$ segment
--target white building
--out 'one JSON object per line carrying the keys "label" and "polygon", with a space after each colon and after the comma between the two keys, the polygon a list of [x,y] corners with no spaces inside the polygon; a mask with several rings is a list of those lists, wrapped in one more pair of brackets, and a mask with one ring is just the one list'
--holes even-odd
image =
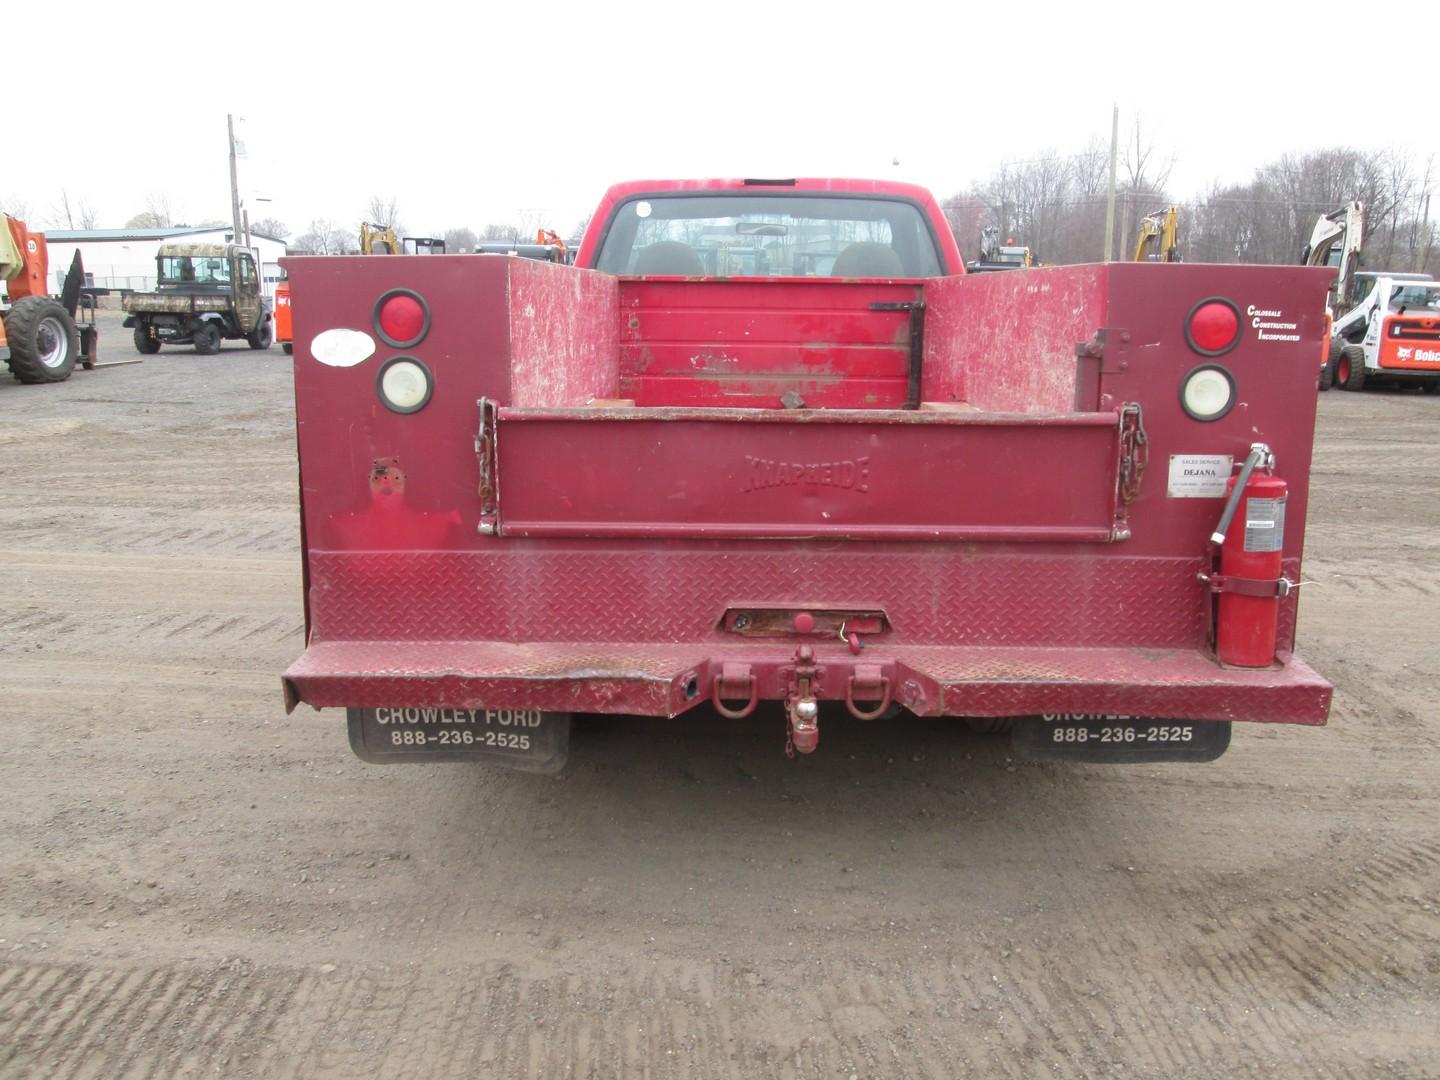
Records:
{"label": "white building", "polygon": [[[145,229],[45,230],[52,290],[59,294],[76,250],[81,253],[87,285],[115,290],[146,291],[154,289],[156,282],[156,257],[162,243],[175,241],[191,243],[231,243],[234,229],[223,226],[206,228],[180,227]],[[274,285],[282,278],[278,261],[286,252],[285,242],[252,232],[251,245],[257,256],[266,295],[273,296]]]}

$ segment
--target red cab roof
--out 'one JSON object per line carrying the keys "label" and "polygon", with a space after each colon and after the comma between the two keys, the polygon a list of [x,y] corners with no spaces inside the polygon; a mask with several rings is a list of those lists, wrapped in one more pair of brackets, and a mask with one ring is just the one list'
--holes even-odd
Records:
{"label": "red cab roof", "polygon": [[963,259],[941,208],[931,192],[922,186],[890,180],[808,177],[786,178],[716,178],[649,180],[634,180],[614,184],[608,189],[591,218],[577,254],[577,264],[586,267],[593,266],[597,247],[616,205],[636,195],[704,191],[813,191],[900,198],[917,203],[929,220],[934,231],[945,273],[953,275],[963,273]]}

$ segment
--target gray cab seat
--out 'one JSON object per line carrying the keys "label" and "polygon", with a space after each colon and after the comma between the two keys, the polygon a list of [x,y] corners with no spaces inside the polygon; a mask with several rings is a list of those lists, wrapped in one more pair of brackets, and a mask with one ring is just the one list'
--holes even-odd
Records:
{"label": "gray cab seat", "polygon": [[858,242],[849,245],[841,251],[834,264],[830,276],[834,277],[885,278],[906,276],[901,258],[890,245],[876,242]]}
{"label": "gray cab seat", "polygon": [[652,275],[703,276],[705,271],[699,255],[689,245],[678,242],[663,241],[648,245],[640,250],[636,256],[634,274],[642,276]]}

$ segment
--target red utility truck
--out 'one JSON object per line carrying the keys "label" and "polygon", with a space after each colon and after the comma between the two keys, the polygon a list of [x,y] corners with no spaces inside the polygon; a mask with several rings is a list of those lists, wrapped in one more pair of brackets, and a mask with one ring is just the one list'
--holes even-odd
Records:
{"label": "red utility truck", "polygon": [[[572,712],[683,717],[701,707],[739,718],[770,702],[790,753],[815,750],[822,716],[840,710],[884,724],[901,709],[924,716],[1009,720],[1018,749],[1034,755],[1110,761],[1211,760],[1226,749],[1232,721],[1324,724],[1332,687],[1293,652],[1325,292],[1333,272],[1323,268],[1115,263],[968,276],[939,205],[924,189],[887,182],[798,179],[626,183],[610,189],[594,214],[574,266],[498,255],[290,259],[308,647],[283,676],[287,704],[347,709],[353,749],[376,763],[474,757],[539,770],[564,762]],[[1252,313],[1294,329],[1259,331]]]}

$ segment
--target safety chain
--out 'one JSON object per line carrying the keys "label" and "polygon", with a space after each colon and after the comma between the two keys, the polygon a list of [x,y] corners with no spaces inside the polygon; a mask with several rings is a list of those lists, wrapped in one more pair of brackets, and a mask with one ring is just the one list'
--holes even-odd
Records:
{"label": "safety chain", "polygon": [[1149,458],[1148,437],[1144,427],[1142,408],[1139,403],[1127,403],[1121,407],[1120,426],[1120,496],[1124,503],[1131,503],[1138,496],[1142,479]]}

